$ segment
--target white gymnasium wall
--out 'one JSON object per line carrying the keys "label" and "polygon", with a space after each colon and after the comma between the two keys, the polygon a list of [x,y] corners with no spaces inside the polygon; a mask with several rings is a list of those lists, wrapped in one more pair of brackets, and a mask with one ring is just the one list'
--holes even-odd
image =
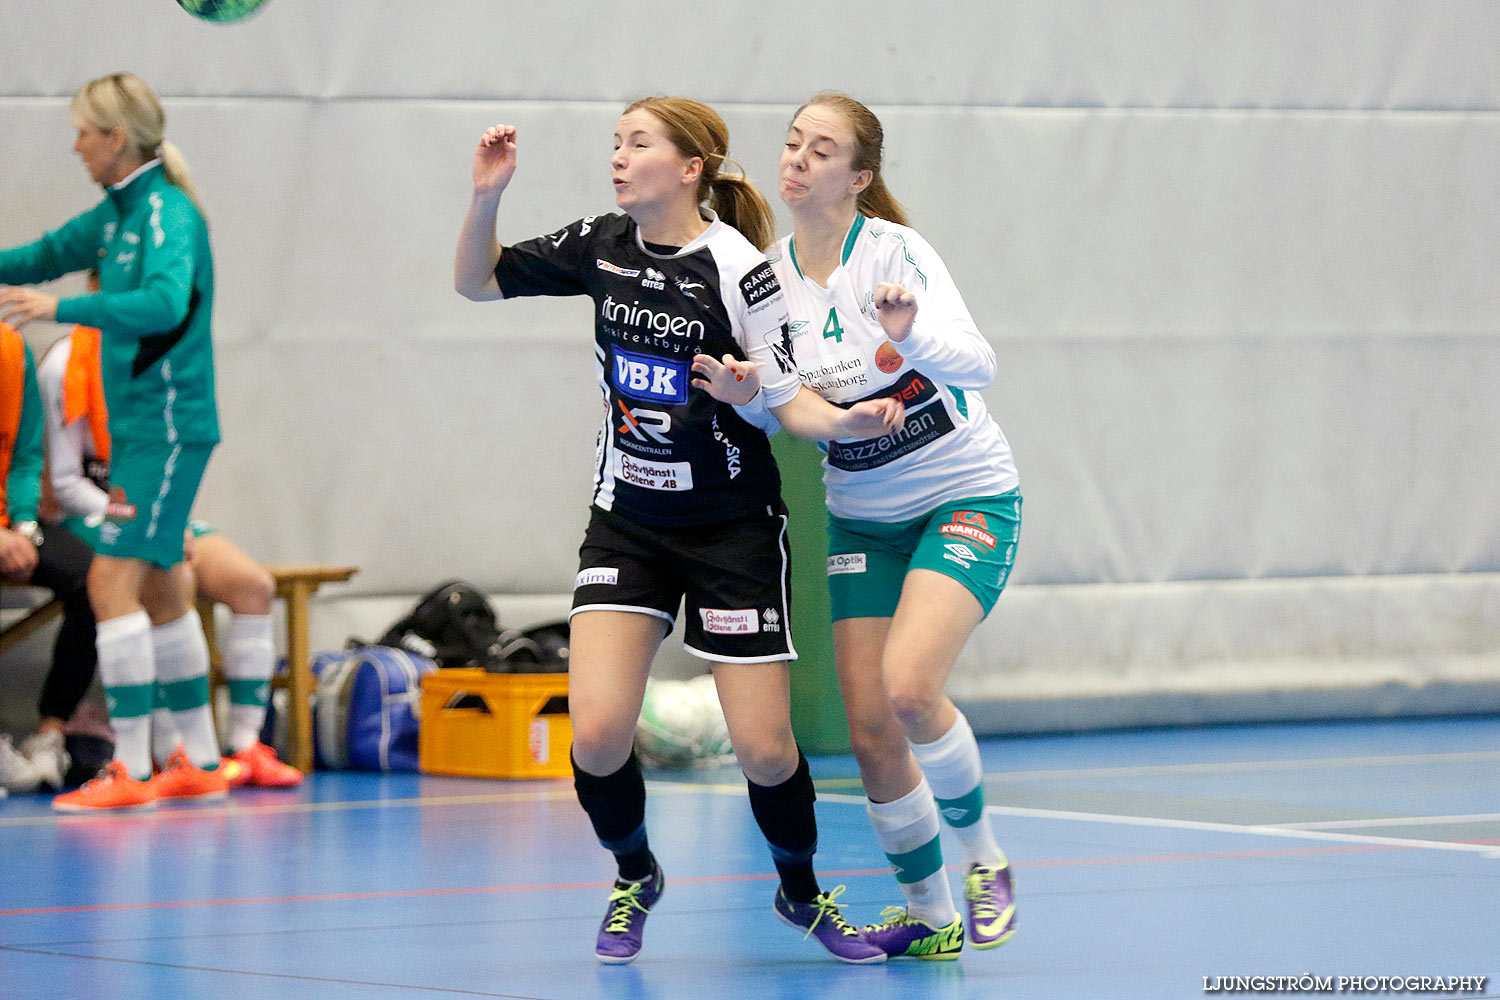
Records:
{"label": "white gymnasium wall", "polygon": [[[264,560],[358,563],[356,582],[328,594],[318,618],[324,644],[384,625],[385,605],[338,597],[413,593],[451,575],[564,608],[586,501],[596,410],[586,301],[469,304],[451,293],[451,249],[467,200],[469,151],[487,123],[510,120],[521,128],[521,170],[502,207],[501,238],[522,239],[611,206],[606,170],[613,122],[625,101],[648,92],[681,92],[712,101],[732,125],[734,156],[772,193],[782,130],[795,104],[820,87],[842,87],[872,104],[888,127],[888,181],[949,265],[1002,362],[988,401],[1018,452],[1027,517],[1013,586],[960,663],[953,689],[988,730],[1286,715],[1500,708],[1500,522],[1491,496],[1500,477],[1500,287],[1491,276],[1500,253],[1500,70],[1492,55],[1500,11],[1493,3],[1285,2],[1227,5],[998,0],[912,7],[882,0],[857,8],[778,1],[698,9],[562,2],[540,10],[466,0],[277,0],[242,25],[199,25],[168,0],[56,4],[0,0],[1,246],[28,240],[97,197],[69,149],[68,98],[80,81],[123,67],[141,73],[165,96],[171,136],[192,161],[211,214],[221,287],[216,324],[225,441],[210,469],[199,511]],[[37,348],[62,331],[31,330]]]}

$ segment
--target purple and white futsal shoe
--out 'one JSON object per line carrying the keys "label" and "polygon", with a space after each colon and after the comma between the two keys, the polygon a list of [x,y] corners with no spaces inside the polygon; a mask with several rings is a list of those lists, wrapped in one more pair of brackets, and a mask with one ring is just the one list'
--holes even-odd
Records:
{"label": "purple and white futsal shoe", "polygon": [[861,932],[843,918],[840,905],[834,901],[845,891],[845,886],[839,886],[828,892],[821,893],[810,904],[790,901],[778,887],[774,903],[775,914],[783,923],[805,931],[804,937],[815,937],[832,956],[845,963],[858,964],[878,963],[886,961],[886,952],[865,940]]}
{"label": "purple and white futsal shoe", "polygon": [[608,907],[597,937],[596,954],[600,962],[608,964],[623,964],[631,962],[641,951],[644,926],[648,913],[659,899],[664,889],[664,878],[659,863],[647,879],[631,882],[617,880],[608,900]]}
{"label": "purple and white futsal shoe", "polygon": [[964,885],[968,911],[968,935],[970,944],[977,949],[994,948],[1009,939],[1016,931],[1016,917],[1011,874],[1008,863],[1003,861],[997,866],[975,864],[970,866]]}

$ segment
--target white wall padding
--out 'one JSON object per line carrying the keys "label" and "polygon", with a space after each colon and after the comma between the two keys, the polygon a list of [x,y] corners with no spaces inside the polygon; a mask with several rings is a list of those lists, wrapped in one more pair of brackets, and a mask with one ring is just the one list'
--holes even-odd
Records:
{"label": "white wall padding", "polygon": [[[799,101],[835,86],[867,100],[886,122],[888,183],[948,265],[1001,362],[987,400],[1017,451],[1027,512],[1013,589],[970,648],[954,690],[997,706],[1027,690],[1124,702],[1184,689],[1312,698],[1309,685],[1351,674],[1379,687],[1391,662],[1466,663],[1500,689],[1500,645],[1483,615],[1427,629],[1452,594],[1491,594],[1500,559],[1493,484],[1500,482],[1500,217],[1493,206],[1500,183],[1500,4],[1275,1],[1253,4],[1007,0],[928,5],[914,29],[910,5],[881,0],[855,8],[778,0],[713,10],[584,2],[531,6],[452,0],[276,0],[238,25],[200,24],[169,0],[56,4],[1,0],[0,247],[30,240],[99,197],[70,150],[69,97],[83,80],[126,67],[164,94],[171,137],[191,162],[209,210],[220,284],[215,318],[224,442],[210,465],[198,511],[264,560],[357,563],[362,573],[321,600],[406,598],[454,575],[501,594],[567,594],[586,508],[598,410],[586,300],[470,304],[451,292],[452,249],[470,190],[469,156],[482,129],[500,120],[520,127],[521,168],[501,207],[500,238],[517,241],[613,206],[607,167],[614,121],[629,98],[672,91],[716,102],[733,130],[731,153],[772,196],[785,125]],[[1383,621],[1406,621],[1400,656],[1365,644],[1376,602]],[[1214,649],[1178,641],[1198,602],[1212,608]],[[1258,587],[1319,627],[1271,628]],[[40,323],[26,332],[39,349],[63,331]],[[1286,638],[1288,649],[1263,652],[1264,629]],[[1169,715],[1213,714],[1179,697]],[[997,632],[1026,638],[1019,660]],[[1272,697],[1262,709],[1297,714]]]}
{"label": "white wall padding", "polygon": [[979,629],[957,666],[949,689],[979,732],[1034,732],[1251,720],[1500,712],[1496,662],[1500,657],[1500,574],[1466,574],[1013,588]]}

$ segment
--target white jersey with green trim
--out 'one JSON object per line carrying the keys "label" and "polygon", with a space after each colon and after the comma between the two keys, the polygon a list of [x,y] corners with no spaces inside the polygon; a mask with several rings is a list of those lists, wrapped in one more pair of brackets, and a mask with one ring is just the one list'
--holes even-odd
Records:
{"label": "white jersey with green trim", "polygon": [[[800,272],[793,237],[786,237],[766,252],[782,287],[789,313],[792,348],[803,384],[838,405],[895,395],[906,403],[906,422],[897,432],[878,438],[828,442],[823,465],[828,509],[838,517],[890,522],[916,517],[952,500],[1003,493],[1018,486],[1019,479],[1010,447],[977,391],[990,385],[997,369],[994,352],[977,329],[941,258],[915,230],[883,220],[857,216],[843,244],[840,263],[823,287]],[[872,300],[879,282],[897,283],[915,294],[919,308],[911,333],[899,346],[887,339]]]}

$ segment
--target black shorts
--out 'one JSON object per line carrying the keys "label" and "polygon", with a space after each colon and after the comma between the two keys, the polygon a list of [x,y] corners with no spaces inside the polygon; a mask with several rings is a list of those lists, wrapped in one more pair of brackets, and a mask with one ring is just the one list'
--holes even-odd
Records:
{"label": "black shorts", "polygon": [[594,507],[580,552],[580,569],[575,582],[572,611],[609,610],[643,613],[662,618],[669,635],[680,604],[685,608],[684,645],[689,652],[708,660],[732,662],[767,662],[796,659],[790,635],[790,556],[784,508],[723,523],[681,528],[645,526]]}

